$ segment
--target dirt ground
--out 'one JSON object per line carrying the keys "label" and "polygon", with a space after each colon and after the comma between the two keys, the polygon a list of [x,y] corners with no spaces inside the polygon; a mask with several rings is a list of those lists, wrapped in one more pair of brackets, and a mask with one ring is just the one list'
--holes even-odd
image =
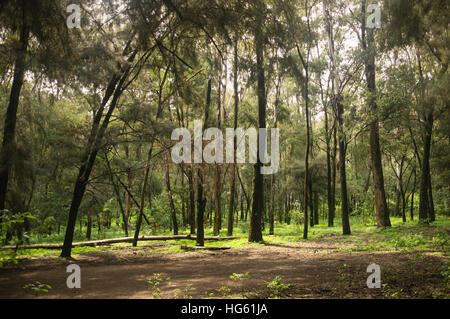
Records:
{"label": "dirt ground", "polygon": [[[99,251],[86,253],[74,260],[67,260],[55,257],[21,260],[17,266],[0,269],[0,298],[200,298],[266,298],[271,296],[266,282],[270,282],[277,276],[282,276],[282,283],[291,285],[276,296],[283,298],[448,298],[450,294],[448,284],[441,273],[445,257],[428,252],[356,252],[348,253],[336,252],[336,246],[331,243],[318,243],[308,242],[289,245],[279,244],[272,244],[219,251],[209,251],[177,253],[165,253],[163,249],[166,244],[158,243],[147,244],[134,250],[130,247],[113,247]],[[66,265],[77,263],[81,268],[81,289],[69,289],[66,285],[66,279],[70,274],[66,272]],[[366,272],[368,265],[373,263],[380,265],[382,288],[367,288],[366,281],[370,274]],[[22,287],[37,281],[48,284],[52,287],[48,292],[34,292]],[[147,281],[157,272],[165,279],[158,284],[159,291],[155,296]],[[233,273],[243,274],[248,272],[249,277],[238,280],[229,279]]]}

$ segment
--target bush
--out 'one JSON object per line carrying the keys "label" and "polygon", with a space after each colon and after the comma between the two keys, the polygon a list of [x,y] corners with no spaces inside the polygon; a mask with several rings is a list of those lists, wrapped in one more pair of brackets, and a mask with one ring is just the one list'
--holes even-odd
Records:
{"label": "bush", "polygon": [[432,239],[432,243],[435,247],[443,249],[445,247],[447,247],[449,241],[448,239],[449,237],[445,231],[440,231],[437,236],[433,237]]}
{"label": "bush", "polygon": [[296,225],[300,225],[304,223],[304,214],[302,211],[296,210],[292,210],[289,212],[290,218],[291,216],[291,221]]}
{"label": "bush", "polygon": [[402,236],[398,238],[391,240],[391,242],[394,246],[395,247],[413,247],[418,246],[422,244],[425,244],[426,242],[425,238],[421,235],[419,234],[409,234],[411,235]]}

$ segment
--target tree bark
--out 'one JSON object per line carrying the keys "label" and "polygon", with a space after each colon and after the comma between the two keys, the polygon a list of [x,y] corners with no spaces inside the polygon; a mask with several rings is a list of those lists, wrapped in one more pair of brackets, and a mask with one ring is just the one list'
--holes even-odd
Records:
{"label": "tree bark", "polygon": [[165,179],[168,196],[171,210],[171,215],[173,227],[173,233],[174,235],[178,235],[178,225],[176,216],[176,212],[174,203],[172,193],[170,182],[169,154],[168,150],[166,150],[165,159],[166,164],[165,175]]}
{"label": "tree bark", "polygon": [[[234,151],[234,155],[233,162],[231,165],[230,196],[229,206],[228,213],[228,220],[227,235],[232,237],[233,231],[233,216],[235,208],[236,181],[236,158],[237,142],[237,138],[238,137],[234,136],[234,145],[233,143]],[[238,89],[238,36],[236,33],[234,41],[234,52],[233,69],[234,107],[234,129],[236,130],[238,123],[239,94]],[[242,210],[241,213],[242,216]]]}
{"label": "tree bark", "polygon": [[[264,180],[260,170],[261,170],[262,164],[260,157],[260,147],[259,142],[260,136],[258,133],[257,157],[257,161],[254,165],[253,190],[252,201],[252,209],[250,217],[249,242],[263,242],[262,229],[262,216],[264,208]],[[258,109],[258,118],[259,128],[265,128],[266,126],[265,118],[266,106],[265,81],[264,71],[263,40],[260,28],[257,28],[255,34],[255,43],[257,75],[257,87]],[[258,26],[262,25],[260,20]]]}
{"label": "tree bark", "polygon": [[[373,29],[366,30],[366,0],[362,0],[362,45],[365,55],[365,75],[367,83],[367,89],[369,93],[368,101],[367,102],[371,111],[370,128],[370,151],[372,167],[374,195],[377,215],[377,226],[382,227],[391,226],[389,216],[389,212],[387,206],[383,174],[382,159],[379,142],[379,124],[378,120],[376,99],[375,66],[375,46],[374,42]],[[367,40],[366,37],[366,32],[367,30]]]}
{"label": "tree bark", "polygon": [[29,41],[30,29],[26,21],[26,12],[27,10],[26,1],[22,1],[22,6],[23,10],[22,15],[22,23],[20,31],[20,45],[17,51],[14,69],[14,75],[10,95],[9,102],[6,113],[4,125],[2,147],[0,157],[0,222],[3,214],[1,210],[5,209],[6,197],[10,170],[12,165],[13,153],[15,153],[15,135],[17,115],[18,108],[21,90],[23,86],[24,76],[26,69],[26,62],[27,50]]}
{"label": "tree bark", "polygon": [[345,139],[343,127],[343,105],[339,99],[337,102],[337,116],[339,131],[339,169],[340,173],[341,195],[341,212],[343,232],[344,235],[350,235],[351,233],[349,219],[348,198],[347,191],[346,168],[345,164],[346,160],[345,151],[346,153],[345,144]]}
{"label": "tree bark", "polygon": [[[200,165],[197,169],[197,229],[196,246],[204,246],[204,213],[206,205],[206,199],[203,194],[204,188],[204,184],[202,168]],[[208,126],[209,116],[209,111],[211,99],[211,79],[208,80],[207,88],[206,99],[204,121],[202,131],[203,132],[205,126]]]}
{"label": "tree bark", "polygon": [[[104,133],[109,123],[110,118],[117,104],[119,98],[122,92],[122,87],[128,75],[129,67],[120,78],[115,75],[112,78],[106,90],[105,95],[98,111],[96,114],[86,148],[75,184],[69,214],[63,248],[60,256],[67,258],[71,256],[71,251],[76,219],[79,207],[82,201],[91,172],[98,152],[100,148]],[[100,124],[103,112],[103,110],[111,97],[113,96],[107,113],[100,127]]]}
{"label": "tree bark", "polygon": [[191,166],[188,171],[188,175],[189,193],[189,205],[190,203],[189,210],[189,216],[190,234],[195,234],[195,193],[194,184],[193,169]]}
{"label": "tree bark", "polygon": [[424,146],[422,159],[421,174],[420,184],[419,205],[419,222],[424,223],[428,223],[431,219],[430,200],[429,196],[430,180],[430,162],[431,142],[433,122],[433,114],[430,110],[425,116],[425,129]]}

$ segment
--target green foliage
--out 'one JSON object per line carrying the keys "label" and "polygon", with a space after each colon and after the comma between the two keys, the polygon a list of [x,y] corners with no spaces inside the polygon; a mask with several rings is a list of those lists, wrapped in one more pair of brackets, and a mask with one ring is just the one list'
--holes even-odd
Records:
{"label": "green foliage", "polygon": [[227,286],[223,285],[225,286],[221,286],[220,288],[216,289],[217,293],[218,293],[223,296],[226,296],[231,293],[231,289]]}
{"label": "green foliage", "polygon": [[[23,238],[29,239],[28,232],[23,231],[23,226],[26,220],[30,220],[35,218],[32,214],[28,212],[22,213],[14,213],[7,210],[3,210],[0,225],[0,243],[6,243],[8,236],[10,237],[7,244],[12,245],[19,245],[23,243]],[[13,249],[15,250],[10,250],[1,254],[0,268],[6,265],[11,264],[18,264],[17,255],[17,250]]]}
{"label": "green foliage", "polygon": [[176,299],[180,298],[180,296],[183,292],[183,299],[192,299],[192,296],[189,294],[192,292],[196,290],[197,289],[191,286],[193,285],[189,284],[184,288],[182,290],[178,288],[174,290],[174,299]]}
{"label": "green foliage", "polygon": [[52,288],[49,284],[45,284],[41,283],[38,281],[34,282],[36,283],[27,284],[22,288],[27,289],[28,289],[32,291],[37,295],[41,292],[48,293],[51,288],[52,290]]}
{"label": "green foliage", "polygon": [[296,225],[302,225],[304,222],[304,212],[299,210],[293,210],[289,212],[290,218],[291,216],[291,221]]}
{"label": "green foliage", "polygon": [[339,266],[338,271],[338,280],[341,281],[348,281],[351,276],[349,269],[347,264],[343,264]]}
{"label": "green foliage", "polygon": [[418,246],[422,244],[426,243],[426,240],[422,235],[418,234],[408,234],[410,235],[401,236],[397,238],[392,239],[391,243],[392,243],[394,247],[408,247],[410,248]]}
{"label": "green foliage", "polygon": [[234,273],[228,277],[232,280],[239,280],[247,278],[250,278],[250,276],[249,272],[244,272],[246,273]]}
{"label": "green foliage", "polygon": [[269,292],[269,298],[276,298],[274,299],[280,298],[283,292],[284,292],[292,286],[291,284],[287,284],[282,282],[282,276],[276,275],[273,280],[269,282],[265,281],[264,282]]}
{"label": "green foliage", "polygon": [[449,236],[446,231],[440,230],[437,235],[432,238],[432,244],[437,248],[443,249],[446,248],[448,249],[449,241]]}
{"label": "green foliage", "polygon": [[157,299],[159,298],[161,294],[160,287],[163,282],[166,281],[170,280],[170,277],[162,273],[154,273],[152,277],[148,278],[147,277],[147,282],[149,285],[148,289],[151,290],[153,298]]}

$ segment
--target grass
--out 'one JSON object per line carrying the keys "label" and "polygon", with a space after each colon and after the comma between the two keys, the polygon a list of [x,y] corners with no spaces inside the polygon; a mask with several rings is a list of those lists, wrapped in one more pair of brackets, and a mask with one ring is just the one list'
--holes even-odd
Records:
{"label": "grass", "polygon": [[[295,245],[307,242],[331,242],[337,244],[336,252],[373,251],[431,251],[448,256],[450,255],[449,247],[450,217],[438,216],[438,220],[429,225],[421,226],[415,221],[402,222],[401,218],[391,217],[392,227],[379,229],[373,224],[355,217],[351,217],[351,226],[352,234],[343,236],[339,220],[334,227],[328,227],[323,219],[319,225],[309,228],[308,239],[303,239],[303,225],[283,224],[275,223],[275,236],[269,236],[267,224],[263,234],[264,243],[249,243],[247,237],[248,225],[241,222],[235,227],[234,236],[242,236],[238,239],[214,241],[206,241],[205,246],[213,247],[222,246],[229,246],[233,249],[255,247],[267,244]],[[152,249],[152,252],[177,253],[190,253],[180,249],[181,245],[196,245],[194,240],[183,239],[179,240],[157,241],[164,247]],[[56,257],[60,255],[60,250],[38,249],[19,250],[18,250],[15,258],[38,258],[43,256]],[[75,258],[93,252],[123,247],[130,247],[131,243],[118,243],[110,246],[84,247],[74,247],[71,254]],[[10,259],[11,251],[0,251],[0,262]],[[125,236],[116,229],[111,229],[109,238]],[[42,239],[42,243],[62,242],[62,239],[56,242],[57,236]],[[213,235],[213,228],[205,228],[205,236]],[[136,249],[140,249],[149,242],[139,242]],[[226,229],[222,229],[220,236],[226,236]],[[82,241],[86,239],[75,237],[74,241]],[[169,232],[165,231],[157,235],[169,235]],[[182,230],[180,234],[188,234],[188,230]],[[36,243],[36,238],[32,238],[31,242]]]}

